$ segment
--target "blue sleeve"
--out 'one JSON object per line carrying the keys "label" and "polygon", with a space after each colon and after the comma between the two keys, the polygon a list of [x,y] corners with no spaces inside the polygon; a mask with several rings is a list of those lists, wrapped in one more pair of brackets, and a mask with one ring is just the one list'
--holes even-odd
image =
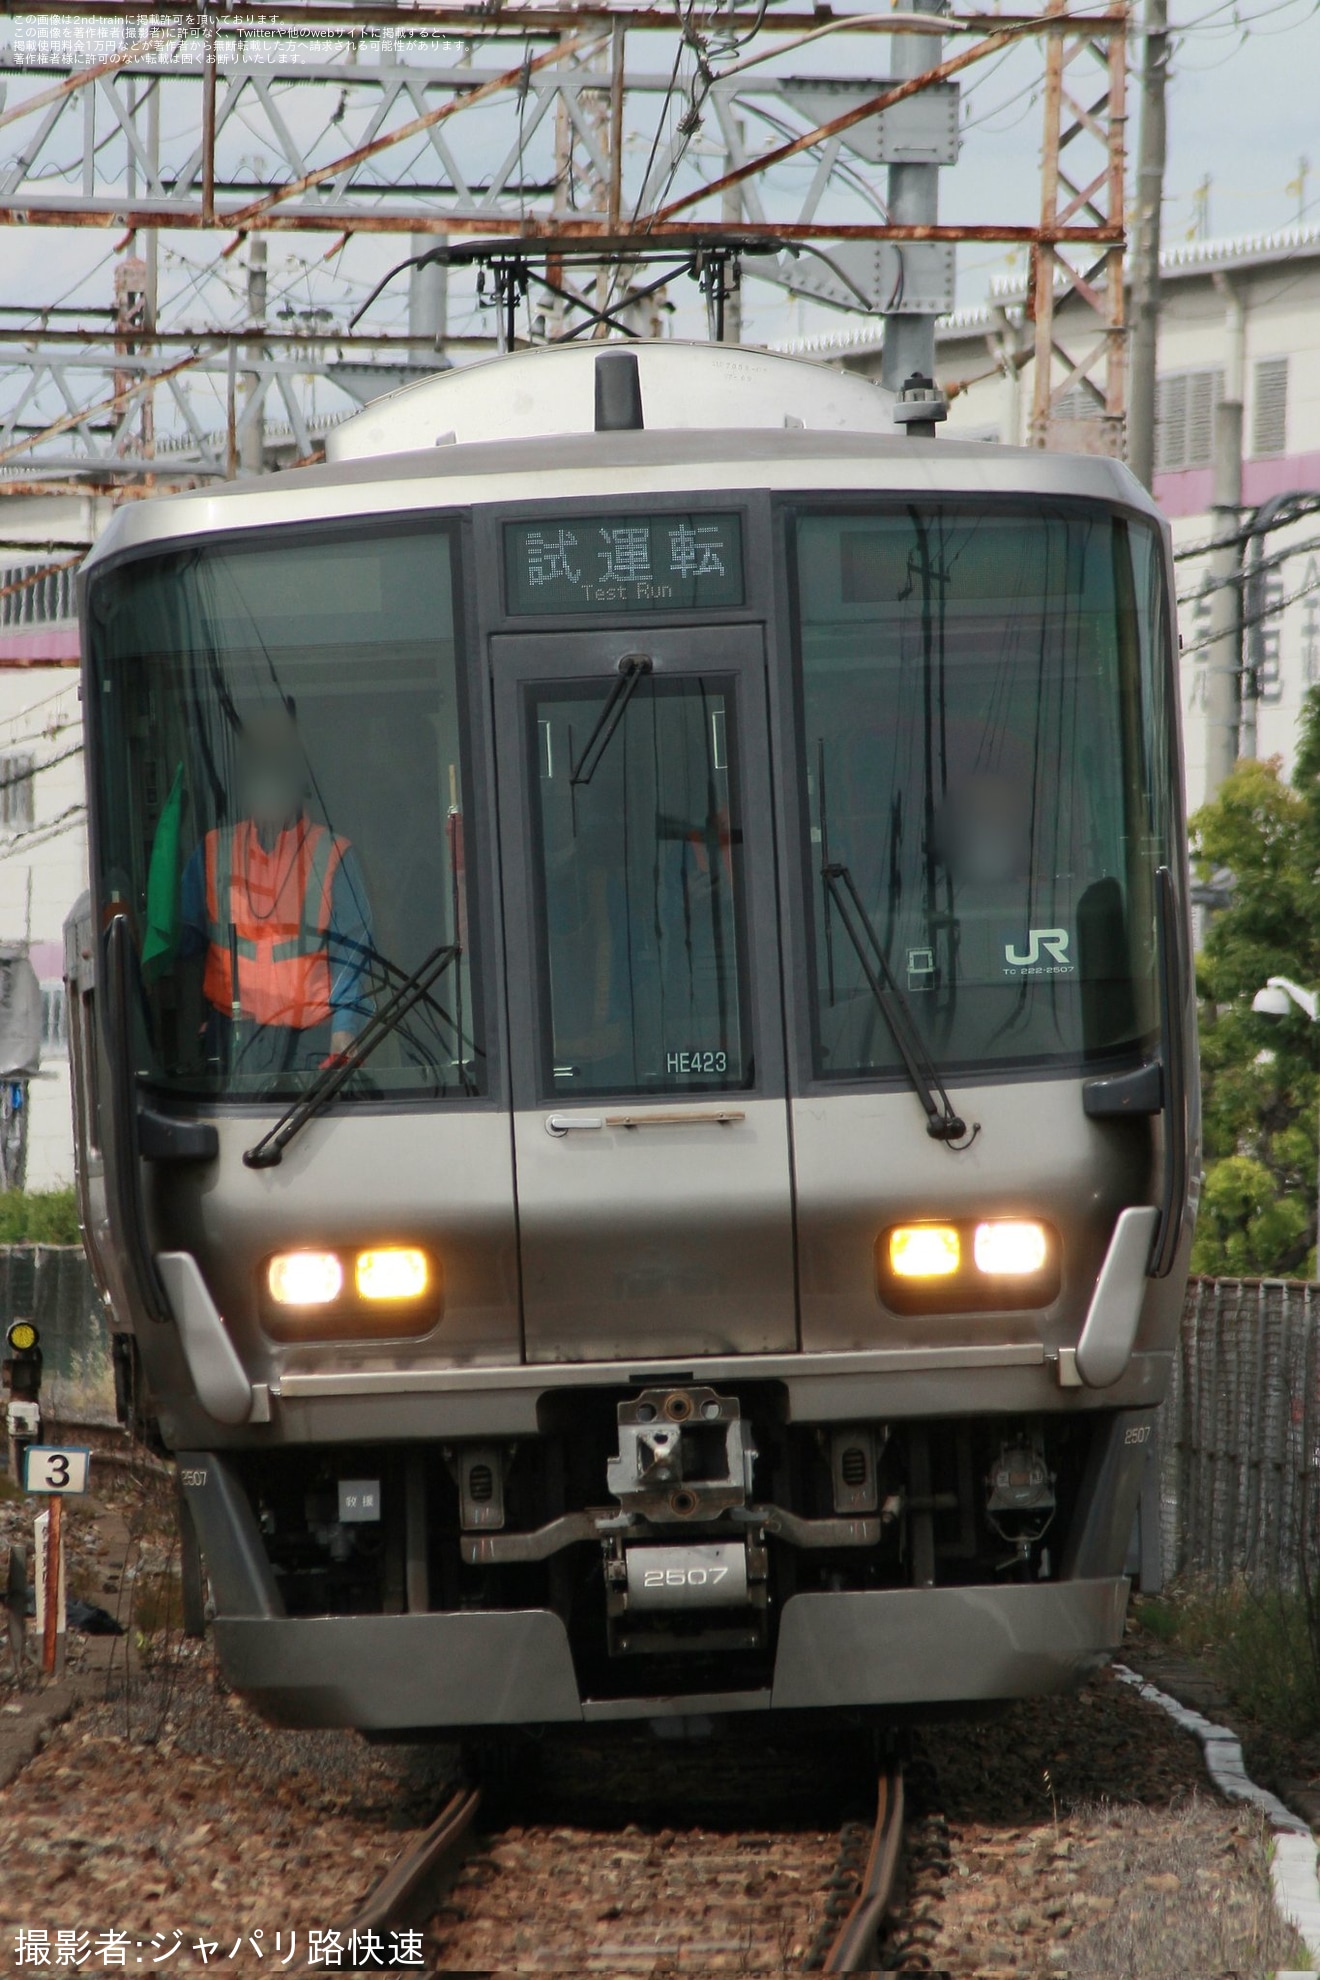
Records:
{"label": "blue sleeve", "polygon": [[179,958],[189,958],[205,953],[209,946],[209,922],[206,897],[205,851],[204,842],[196,847],[185,866],[181,880]]}
{"label": "blue sleeve", "polygon": [[373,1010],[367,977],[373,946],[369,906],[361,866],[351,846],[345,847],[332,882],[329,952],[331,972],[330,998],[333,1028],[355,1034],[360,1031]]}

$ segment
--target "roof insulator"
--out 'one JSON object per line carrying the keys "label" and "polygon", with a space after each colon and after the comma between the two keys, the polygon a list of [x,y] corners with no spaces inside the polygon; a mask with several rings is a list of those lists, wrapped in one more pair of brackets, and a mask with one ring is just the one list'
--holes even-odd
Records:
{"label": "roof insulator", "polygon": [[908,438],[935,439],[938,423],[948,418],[948,403],[942,391],[930,378],[919,373],[913,373],[905,381],[894,403],[893,420],[905,428]]}
{"label": "roof insulator", "polygon": [[637,356],[634,352],[617,350],[599,353],[595,365],[595,430],[599,432],[639,430],[645,428]]}

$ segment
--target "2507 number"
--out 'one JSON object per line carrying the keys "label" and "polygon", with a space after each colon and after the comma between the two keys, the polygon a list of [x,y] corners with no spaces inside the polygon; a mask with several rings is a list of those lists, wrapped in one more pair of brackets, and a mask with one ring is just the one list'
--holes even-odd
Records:
{"label": "2507 number", "polygon": [[685,1568],[677,1567],[644,1569],[642,1585],[646,1588],[701,1586],[716,1586],[729,1574],[729,1567],[722,1565],[712,1567],[696,1566]]}

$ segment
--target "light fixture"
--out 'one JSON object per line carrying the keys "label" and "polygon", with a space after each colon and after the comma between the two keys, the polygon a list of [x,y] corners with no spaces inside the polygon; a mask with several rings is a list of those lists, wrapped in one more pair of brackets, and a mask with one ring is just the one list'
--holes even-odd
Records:
{"label": "light fixture", "polygon": [[427,1254],[419,1248],[391,1246],[364,1250],[357,1255],[355,1270],[356,1291],[361,1299],[374,1302],[406,1301],[420,1298],[429,1289],[430,1269]]}
{"label": "light fixture", "polygon": [[340,1259],[335,1253],[306,1250],[277,1254],[270,1259],[267,1270],[267,1283],[271,1298],[277,1305],[299,1307],[324,1306],[338,1299],[343,1288],[344,1273]]}
{"label": "light fixture", "polygon": [[1025,1278],[1040,1272],[1046,1264],[1050,1251],[1046,1229],[1037,1222],[1026,1220],[997,1220],[978,1224],[974,1236],[974,1258],[977,1269],[988,1276]]}
{"label": "light fixture", "polygon": [[904,1279],[930,1279],[950,1277],[958,1273],[961,1262],[961,1240],[958,1230],[951,1225],[930,1225],[896,1226],[889,1235],[889,1263],[894,1275]]}

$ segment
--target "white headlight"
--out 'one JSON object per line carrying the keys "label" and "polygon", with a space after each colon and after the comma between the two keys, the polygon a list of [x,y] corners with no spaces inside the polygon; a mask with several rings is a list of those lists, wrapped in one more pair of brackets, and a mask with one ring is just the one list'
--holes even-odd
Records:
{"label": "white headlight", "polygon": [[329,1252],[299,1251],[275,1255],[269,1262],[267,1277],[270,1296],[275,1303],[284,1306],[307,1307],[329,1304],[338,1298],[343,1288],[343,1267],[337,1255]]}
{"label": "white headlight", "polygon": [[1022,1220],[997,1220],[978,1224],[974,1237],[974,1257],[977,1270],[989,1276],[1027,1277],[1039,1272],[1046,1264],[1048,1256],[1048,1240],[1045,1228],[1037,1222]]}

